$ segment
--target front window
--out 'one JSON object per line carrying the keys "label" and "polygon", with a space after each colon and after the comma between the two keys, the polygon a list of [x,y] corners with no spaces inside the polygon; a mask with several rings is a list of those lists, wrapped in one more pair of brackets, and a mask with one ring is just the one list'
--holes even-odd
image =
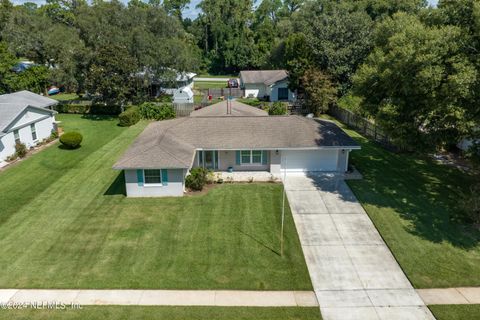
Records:
{"label": "front window", "polygon": [[37,137],[35,124],[31,124],[30,126],[31,130],[32,138],[34,141],[37,140]]}
{"label": "front window", "polygon": [[251,151],[249,150],[245,151],[241,151],[241,162],[247,164],[247,163],[251,163]]}
{"label": "front window", "polygon": [[288,100],[288,88],[278,88],[278,100]]}
{"label": "front window", "polygon": [[261,164],[262,162],[262,151],[256,150],[254,151],[252,151],[252,160],[251,162],[255,164]]}
{"label": "front window", "polygon": [[161,176],[161,170],[159,169],[145,169],[144,172],[144,183],[147,184],[160,184],[162,183]]}
{"label": "front window", "polygon": [[19,132],[18,130],[14,130],[13,132],[16,145],[17,143],[21,143],[20,139]]}
{"label": "front window", "polygon": [[262,151],[260,150],[245,150],[241,151],[241,163],[244,164],[261,164],[262,162]]}

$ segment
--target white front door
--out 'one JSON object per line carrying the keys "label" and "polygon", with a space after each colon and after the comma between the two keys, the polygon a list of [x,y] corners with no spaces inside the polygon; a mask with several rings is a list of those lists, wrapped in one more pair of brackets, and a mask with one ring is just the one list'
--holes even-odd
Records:
{"label": "white front door", "polygon": [[316,171],[333,172],[338,170],[337,164],[338,160],[338,149],[332,150],[286,150],[281,152],[281,170],[287,170],[287,172],[299,172]]}

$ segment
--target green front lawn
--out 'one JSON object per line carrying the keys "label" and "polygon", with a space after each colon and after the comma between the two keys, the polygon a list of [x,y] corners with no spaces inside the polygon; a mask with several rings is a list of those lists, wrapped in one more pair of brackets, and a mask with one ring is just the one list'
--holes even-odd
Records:
{"label": "green front lawn", "polygon": [[480,319],[480,305],[434,305],[429,307],[430,309],[435,316],[437,320],[467,320]]}
{"label": "green front lawn", "polygon": [[22,319],[35,320],[51,320],[60,319],[64,320],[83,319],[95,320],[98,319],[106,320],[110,319],[121,320],[165,319],[174,320],[260,320],[321,320],[320,312],[318,308],[267,308],[223,307],[143,307],[117,306],[83,306],[83,310],[34,310],[30,309],[22,310],[0,310],[0,318],[5,319],[18,320]]}
{"label": "green front lawn", "polygon": [[351,130],[345,130],[362,145],[362,150],[351,152],[351,161],[364,176],[363,180],[347,181],[351,188],[367,212],[403,269],[416,288],[480,286],[480,232],[459,223],[452,222],[452,218],[458,215],[462,192],[466,191],[475,178],[453,168],[439,164],[424,157],[402,154],[395,154],[386,150]]}
{"label": "green front lawn", "polygon": [[227,88],[227,82],[225,81],[217,82],[216,80],[215,82],[211,81],[195,81],[194,84],[194,89],[200,90],[203,89],[212,89],[223,88]]}
{"label": "green front lawn", "polygon": [[65,131],[78,130],[84,135],[82,147],[76,150],[62,150],[55,145],[37,154],[0,174],[0,193],[3,197],[0,206],[0,288],[137,288],[222,289],[311,290],[311,284],[291,214],[287,209],[285,256],[279,256],[279,239],[282,187],[278,184],[239,184],[221,185],[205,194],[180,198],[154,198],[132,199],[124,197],[124,176],[110,167],[146,125],[145,121],[129,128],[118,127],[116,118],[87,118],[77,115],[59,115],[58,119],[64,122]]}

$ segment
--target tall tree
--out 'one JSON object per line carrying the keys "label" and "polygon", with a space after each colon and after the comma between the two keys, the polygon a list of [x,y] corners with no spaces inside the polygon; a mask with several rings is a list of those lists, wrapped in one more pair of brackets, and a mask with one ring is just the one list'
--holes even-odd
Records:
{"label": "tall tree", "polygon": [[189,2],[190,4],[190,0],[164,0],[163,5],[166,11],[170,14],[179,18],[180,21],[182,21],[182,11],[188,7]]}
{"label": "tall tree", "polygon": [[373,27],[373,22],[366,12],[362,10],[353,10],[350,5],[325,1],[317,1],[305,6],[303,14],[299,18],[299,29],[305,33],[307,43],[310,48],[313,61],[316,67],[327,72],[340,86],[340,90],[343,94],[351,85],[351,78],[355,72],[359,64],[364,60],[371,50],[371,34]]}
{"label": "tall tree", "polygon": [[465,54],[463,44],[464,40],[460,28],[452,26],[429,27],[422,23],[417,17],[403,13],[399,13],[387,19],[377,27],[375,38],[375,48],[358,71],[354,79],[356,92],[363,97],[363,107],[392,137],[398,145],[411,149],[415,148],[440,147],[455,143],[475,126],[471,119],[478,108],[475,97],[475,92],[478,87],[478,71]]}
{"label": "tall tree", "polygon": [[306,95],[306,103],[310,110],[312,112],[317,115],[326,113],[331,105],[337,100],[337,89],[328,75],[318,69],[310,68],[305,71],[301,79]]}
{"label": "tall tree", "polygon": [[198,6],[202,11],[197,22],[197,26],[202,31],[199,42],[204,51],[205,56],[210,62],[212,71],[227,72],[234,72],[242,69],[255,68],[255,55],[256,51],[254,39],[254,35],[250,27],[253,18],[252,7],[253,5],[251,0],[240,1],[232,0],[202,0]]}
{"label": "tall tree", "polygon": [[139,71],[135,60],[130,56],[126,47],[120,45],[108,44],[99,49],[90,66],[86,80],[86,88],[90,94],[99,95],[99,99],[104,102],[114,104],[124,104],[133,94],[135,87],[135,73]]}
{"label": "tall tree", "polygon": [[0,0],[0,42],[2,39],[2,33],[10,18],[11,13],[13,9],[13,4],[8,0]]}
{"label": "tall tree", "polygon": [[14,83],[15,73],[11,71],[17,62],[17,60],[15,56],[8,51],[8,45],[4,42],[0,42],[0,94],[9,93],[11,90],[11,85]]}

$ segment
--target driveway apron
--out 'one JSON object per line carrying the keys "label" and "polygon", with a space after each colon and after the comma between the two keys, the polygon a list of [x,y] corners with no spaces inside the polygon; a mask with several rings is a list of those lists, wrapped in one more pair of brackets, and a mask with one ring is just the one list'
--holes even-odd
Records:
{"label": "driveway apron", "polygon": [[312,281],[324,320],[347,320],[351,319],[374,320],[389,319],[414,320],[435,319],[420,297],[415,291],[363,208],[345,182],[340,178],[330,175],[315,174],[287,174],[285,183],[287,196],[289,201]]}

